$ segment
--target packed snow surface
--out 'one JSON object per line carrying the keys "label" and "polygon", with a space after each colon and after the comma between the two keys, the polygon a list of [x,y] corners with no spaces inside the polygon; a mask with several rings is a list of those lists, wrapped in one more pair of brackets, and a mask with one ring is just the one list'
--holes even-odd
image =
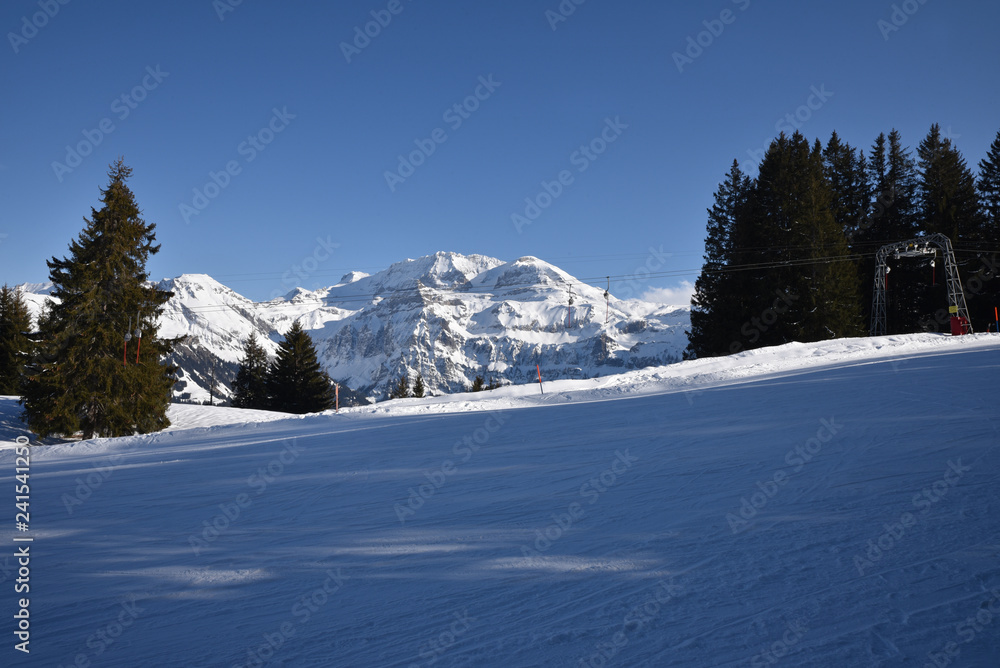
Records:
{"label": "packed snow surface", "polygon": [[[22,666],[772,666],[995,666],[1000,664],[1000,337],[915,335],[791,345],[600,378],[508,387],[494,392],[408,400],[304,417],[194,406],[171,406],[172,428],[160,434],[33,447],[30,455],[30,531],[14,531],[14,438],[20,433],[15,399],[0,399],[0,485],[9,491],[0,567],[8,630],[0,664]],[[30,656],[14,650],[13,615],[20,597],[30,598]],[[30,593],[15,594],[17,537],[30,536]]]}

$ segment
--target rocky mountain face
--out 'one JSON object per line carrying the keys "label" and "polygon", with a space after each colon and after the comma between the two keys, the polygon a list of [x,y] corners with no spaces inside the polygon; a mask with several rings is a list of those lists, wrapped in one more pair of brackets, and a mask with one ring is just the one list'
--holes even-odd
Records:
{"label": "rocky mountain face", "polygon": [[[177,345],[171,361],[180,367],[175,394],[178,400],[201,401],[209,398],[211,386],[216,399],[228,397],[246,338],[253,332],[272,356],[291,322],[299,320],[312,337],[323,365],[340,386],[343,405],[370,398],[383,399],[404,373],[412,380],[421,375],[428,393],[451,393],[469,387],[477,375],[501,384],[534,382],[539,365],[543,379],[599,377],[629,369],[677,362],[687,344],[688,307],[617,299],[600,289],[584,285],[559,268],[531,256],[507,262],[483,256],[442,253],[401,262],[371,276],[352,271],[336,285],[313,291],[298,288],[281,298],[256,304],[206,275],[188,274],[159,282],[159,288],[174,292],[159,323],[162,337],[187,337]],[[48,298],[45,285],[24,286],[35,311]]]}

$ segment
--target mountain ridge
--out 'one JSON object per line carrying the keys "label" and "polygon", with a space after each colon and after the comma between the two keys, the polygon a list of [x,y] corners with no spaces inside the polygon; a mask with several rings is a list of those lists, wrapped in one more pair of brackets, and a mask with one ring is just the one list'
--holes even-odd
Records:
{"label": "mountain ridge", "polygon": [[[536,363],[544,379],[593,377],[678,361],[687,343],[688,307],[619,299],[579,280],[560,268],[536,257],[524,256],[508,262],[482,255],[465,255],[444,251],[399,262],[371,275],[350,271],[335,285],[314,290],[296,288],[275,299],[256,303],[206,274],[185,274],[159,281],[156,285],[175,294],[166,304],[158,326],[162,338],[185,337],[169,360],[180,368],[175,399],[200,402],[213,397],[228,397],[246,338],[254,333],[272,358],[285,332],[297,319],[313,338],[321,364],[335,380],[369,398],[383,398],[405,372],[412,380],[420,373],[428,393],[449,393],[465,389],[477,375],[502,383],[524,383],[537,379]],[[40,292],[26,294],[35,316],[49,296]]]}

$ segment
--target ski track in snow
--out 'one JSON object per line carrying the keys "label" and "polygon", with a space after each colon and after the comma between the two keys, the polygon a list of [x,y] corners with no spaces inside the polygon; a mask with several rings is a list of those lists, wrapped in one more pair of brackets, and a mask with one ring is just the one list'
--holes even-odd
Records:
{"label": "ski track in snow", "polygon": [[[270,666],[764,666],[922,666],[953,641],[961,652],[952,665],[1000,665],[1000,463],[997,397],[1000,338],[915,335],[791,345],[588,380],[504,388],[490,393],[406,400],[304,417],[196,406],[170,406],[174,426],[159,434],[35,447],[31,463],[31,656],[2,648],[2,665],[72,665],[78,655],[97,666],[243,666],[261,646]],[[14,487],[12,439],[21,433],[14,399],[0,399],[1,487]],[[12,528],[0,531],[0,585],[8,611],[15,607]],[[908,512],[916,519],[859,573],[857,560]],[[394,508],[432,478],[445,481],[401,523]],[[225,527],[195,552],[190,543],[212,521]],[[219,519],[242,495],[248,500],[232,520]],[[750,518],[738,517],[753,497],[759,504]],[[963,620],[981,615],[972,637]]]}

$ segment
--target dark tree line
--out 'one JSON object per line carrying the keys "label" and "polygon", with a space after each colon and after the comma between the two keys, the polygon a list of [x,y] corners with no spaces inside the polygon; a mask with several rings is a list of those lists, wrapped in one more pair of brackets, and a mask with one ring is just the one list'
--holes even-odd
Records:
{"label": "dark tree line", "polygon": [[467,386],[466,391],[469,392],[474,392],[487,391],[497,389],[502,386],[499,380],[493,379],[488,384],[482,375],[475,376],[471,386]]}
{"label": "dark tree line", "polygon": [[[936,233],[948,235],[955,249],[974,327],[985,331],[1000,300],[997,260],[1000,232],[1000,132],[979,168],[978,180],[954,145],[935,123],[912,156],[896,130],[878,136],[867,155],[833,133],[824,147],[817,139],[812,145],[799,133],[774,139],[753,179],[744,174],[735,160],[716,193],[708,215],[705,260],[692,301],[689,355],[710,356],[793,341],[811,341],[866,334],[870,322],[876,251],[885,244]],[[891,260],[888,296],[888,332],[947,331],[949,317],[942,257]]]}
{"label": "dark tree line", "polygon": [[421,374],[417,375],[412,388],[410,387],[409,376],[404,373],[397,382],[390,390],[388,394],[388,399],[407,398],[423,398],[425,395],[425,386]]}
{"label": "dark tree line", "polygon": [[304,331],[299,322],[295,321],[279,345],[276,360],[269,362],[265,351],[252,334],[244,345],[244,357],[241,361],[233,387],[233,407],[259,409],[300,414],[323,411],[333,407],[335,403],[334,387],[330,378],[320,365],[314,345],[308,333]]}
{"label": "dark tree line", "polygon": [[[425,387],[422,375],[418,374],[412,388],[410,387],[409,376],[404,373],[388,392],[387,399],[408,398],[421,398],[425,396]],[[471,385],[465,385],[464,391],[469,392],[477,392],[497,389],[502,386],[498,379],[487,383],[483,375],[476,375]]]}

